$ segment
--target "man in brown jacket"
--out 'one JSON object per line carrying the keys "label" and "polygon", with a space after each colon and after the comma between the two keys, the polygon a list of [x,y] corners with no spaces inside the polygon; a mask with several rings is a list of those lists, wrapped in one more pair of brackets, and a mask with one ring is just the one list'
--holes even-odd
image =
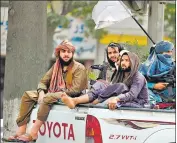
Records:
{"label": "man in brown jacket", "polygon": [[[20,140],[23,141],[32,141],[37,139],[37,134],[44,121],[46,121],[47,118],[51,108],[51,105],[56,102],[60,99],[63,93],[65,93],[71,96],[75,95],[80,92],[87,88],[87,78],[86,71],[85,67],[81,64],[73,60],[73,56],[74,54],[75,48],[71,43],[67,41],[63,41],[55,50],[56,60],[55,64],[52,67],[44,76],[41,80],[38,86],[37,91],[26,91],[22,97],[21,102],[19,114],[17,120],[16,120],[18,127],[17,131],[15,135],[8,138],[8,141]],[[25,134],[26,132],[27,124],[30,120],[30,116],[34,106],[37,102],[40,104],[37,115],[37,119],[31,130],[29,134]]]}

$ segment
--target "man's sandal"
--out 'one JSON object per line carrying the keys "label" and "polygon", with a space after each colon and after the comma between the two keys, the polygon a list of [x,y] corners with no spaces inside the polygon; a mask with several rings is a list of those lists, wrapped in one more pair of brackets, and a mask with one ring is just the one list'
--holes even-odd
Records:
{"label": "man's sandal", "polygon": [[18,140],[22,142],[36,142],[37,139],[33,139],[31,135],[27,133],[25,134],[24,134],[18,137]]}
{"label": "man's sandal", "polygon": [[14,135],[13,135],[8,138],[2,138],[2,141],[7,142],[16,142],[20,141],[16,138],[18,138],[18,135],[16,134]]}

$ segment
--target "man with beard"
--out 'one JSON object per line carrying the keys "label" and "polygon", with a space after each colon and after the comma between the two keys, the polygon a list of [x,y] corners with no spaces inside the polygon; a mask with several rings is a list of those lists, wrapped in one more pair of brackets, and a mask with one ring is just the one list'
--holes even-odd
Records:
{"label": "man with beard", "polygon": [[148,106],[149,102],[148,95],[147,83],[145,77],[138,71],[139,63],[139,58],[134,53],[128,52],[124,52],[120,59],[120,64],[118,70],[115,75],[113,79],[111,84],[102,90],[100,90],[92,91],[82,96],[74,98],[70,98],[69,96],[65,95],[63,95],[61,99],[68,107],[72,109],[73,107],[74,109],[77,104],[84,103],[93,102],[93,104],[101,103],[102,102],[108,99],[108,105],[109,109],[114,109],[121,106],[128,107],[133,107],[138,108],[145,107],[146,103]]}
{"label": "man with beard", "polygon": [[101,72],[98,78],[94,84],[90,86],[92,87],[91,88],[89,92],[93,92],[98,90],[102,90],[108,86],[112,80],[115,74],[118,69],[118,65],[119,65],[118,61],[120,54],[120,52],[124,51],[124,47],[118,43],[110,43],[106,48],[107,59],[109,64],[113,69],[114,71],[112,75],[109,77],[111,77],[110,80],[104,79],[103,79],[101,75],[104,75],[104,73],[101,73],[106,71],[101,71]]}
{"label": "man with beard", "polygon": [[[112,43],[114,42],[110,43],[106,48],[106,52],[107,58],[109,64],[113,69],[114,73],[112,74],[111,79],[112,81],[114,74],[115,74],[117,69],[118,69],[118,64],[117,62],[119,57],[119,53],[123,50],[124,50],[124,47],[118,43]],[[104,73],[102,72],[105,72],[103,69],[99,75],[98,79],[103,79],[103,77]]]}
{"label": "man with beard", "polygon": [[[63,93],[65,93],[72,96],[74,94],[83,90],[87,88],[87,78],[86,71],[85,67],[81,64],[73,60],[73,56],[74,54],[75,48],[71,43],[67,41],[63,41],[55,50],[56,60],[55,64],[52,67],[43,77],[38,85],[37,91],[26,91],[22,97],[20,108],[20,111],[18,117],[16,121],[18,126],[18,128],[15,135],[10,137],[9,137],[8,141],[28,141],[26,142],[32,141],[37,139],[37,134],[44,121],[46,121],[47,118],[51,108],[52,104],[58,101],[61,97]],[[40,104],[37,115],[37,119],[28,135],[24,133],[26,133],[27,123],[28,123],[30,119],[30,115],[32,111],[34,106],[37,102]]]}

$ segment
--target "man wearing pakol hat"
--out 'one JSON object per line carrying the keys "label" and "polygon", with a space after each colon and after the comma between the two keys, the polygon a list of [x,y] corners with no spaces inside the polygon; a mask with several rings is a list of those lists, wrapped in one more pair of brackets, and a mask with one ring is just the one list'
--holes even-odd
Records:
{"label": "man wearing pakol hat", "polygon": [[[159,105],[159,108],[165,108],[169,106],[169,107],[175,105],[176,91],[176,84],[175,86],[176,80],[176,65],[173,59],[172,58],[172,51],[174,48],[174,47],[173,43],[166,41],[159,41],[161,42],[157,43],[155,47],[151,52],[148,58],[141,66],[139,70],[146,78],[148,82],[148,86],[151,103],[154,107],[154,105]],[[170,103],[175,103],[173,104],[169,104]],[[168,104],[164,104],[164,103],[168,103]]]}
{"label": "man wearing pakol hat", "polygon": [[[80,92],[87,88],[87,79],[86,70],[84,66],[74,60],[73,59],[75,48],[71,43],[66,40],[65,40],[57,47],[55,51],[56,61],[52,67],[44,76],[41,80],[38,85],[37,91],[26,91],[22,97],[20,108],[20,111],[17,120],[16,120],[18,127],[17,131],[15,135],[8,138],[8,141],[33,141],[37,139],[37,134],[44,121],[46,121],[47,118],[51,108],[51,105],[56,102],[60,99],[63,93],[65,93],[70,96],[75,95]],[[27,123],[28,123],[30,119],[30,115],[32,112],[34,105],[38,102],[40,105],[38,110],[36,122],[33,125],[33,126],[29,132],[29,134],[24,134],[26,133]]]}

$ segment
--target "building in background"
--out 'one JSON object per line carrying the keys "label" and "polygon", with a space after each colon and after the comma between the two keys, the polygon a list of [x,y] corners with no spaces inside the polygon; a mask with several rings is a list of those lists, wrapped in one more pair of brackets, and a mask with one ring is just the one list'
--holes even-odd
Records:
{"label": "building in background", "polygon": [[1,23],[0,21],[1,29],[1,50],[0,54],[1,56],[5,56],[6,54],[6,43],[7,37],[8,23],[8,7],[1,7]]}
{"label": "building in background", "polygon": [[[67,39],[76,47],[75,56],[74,54],[74,59],[75,59],[80,62],[89,67],[90,64],[94,64],[93,63],[96,58],[96,39],[94,39],[91,37],[86,37],[84,34],[85,27],[84,23],[81,19],[77,18],[75,18],[69,17],[70,21],[69,27],[67,29],[60,26],[57,27],[53,36],[54,47],[52,48],[56,48],[56,46],[64,40]],[[52,56],[54,59],[54,54]]]}
{"label": "building in background", "polygon": [[[147,38],[148,38],[142,30],[138,25],[133,19],[134,18],[129,17],[117,24],[115,24],[105,29],[109,31],[109,34],[102,39],[100,41],[101,44],[107,44],[111,41],[124,43],[129,42],[131,44],[135,44],[133,43],[138,42],[139,45],[143,46],[147,46]],[[136,16],[136,19],[142,22],[140,22],[143,27],[147,32],[148,30],[148,14],[141,16]],[[168,34],[164,33],[164,40],[170,40],[167,35]]]}
{"label": "building in background", "polygon": [[[117,24],[111,26],[107,28],[104,28],[108,31],[108,35],[104,36],[101,40],[97,42],[96,39],[94,39],[90,37],[86,37],[84,34],[85,27],[84,22],[80,19],[69,17],[70,21],[70,25],[68,29],[65,29],[60,26],[57,27],[53,36],[54,49],[62,40],[66,39],[70,40],[74,45],[76,48],[76,52],[74,56],[75,59],[83,63],[84,64],[89,66],[90,64],[97,63],[102,63],[104,59],[105,52],[105,48],[110,42],[114,42],[127,43],[131,45],[135,44],[136,43],[141,46],[147,46],[147,37],[141,29],[131,17],[124,20]],[[5,56],[6,52],[7,27],[8,25],[8,7],[1,7],[1,57]],[[148,23],[148,16],[147,14],[143,16],[136,16],[137,20],[141,19],[141,23],[145,30],[147,31]],[[164,39],[166,40],[170,40],[166,31],[164,33]]]}
{"label": "building in background", "polygon": [[6,48],[7,33],[8,27],[8,7],[1,7],[1,23],[0,21],[1,27],[1,42],[0,61],[1,61],[0,64],[1,64],[0,67],[0,90],[1,94],[3,92],[4,82],[4,78],[5,64]]}
{"label": "building in background", "polygon": [[[96,56],[99,58],[97,60],[96,58],[96,63],[101,63],[104,59],[104,49],[110,42],[114,42],[123,43],[128,46],[130,47],[134,45],[137,45],[143,48],[145,48],[145,52],[147,52],[148,44],[148,38],[143,31],[133,19],[133,18],[130,17],[118,23],[105,28],[108,32],[108,34],[102,38],[99,42],[100,47],[98,47],[98,52],[100,56]],[[136,18],[147,32],[148,30],[148,14],[141,16],[136,16]],[[164,32],[164,40],[168,40],[171,41],[171,40],[168,36],[168,34],[165,30]]]}
{"label": "building in background", "polygon": [[[2,110],[3,112],[3,97],[4,81],[5,65],[6,48],[7,33],[8,27],[8,7],[1,7],[1,23],[0,21],[1,27],[1,46],[0,50],[1,48],[0,55],[0,100],[1,112],[0,116],[1,120],[3,116],[2,112],[3,114]],[[2,123],[2,120],[1,121]],[[1,134],[2,136],[2,133]]]}
{"label": "building in background", "polygon": [[[76,47],[76,53],[74,57],[79,61],[85,64],[86,63],[94,63],[98,64],[103,62],[105,54],[105,48],[110,42],[114,42],[125,43],[128,45],[135,45],[135,43],[140,46],[145,47],[147,47],[148,42],[148,38],[143,31],[138,25],[131,17],[127,18],[119,23],[117,24],[112,25],[104,29],[108,31],[108,34],[105,36],[97,43],[96,39],[90,38],[92,37],[86,38],[84,35],[85,26],[83,21],[79,19],[73,18],[70,17],[70,27],[67,29],[63,29],[60,25],[56,30],[53,38],[55,45],[54,47],[64,39],[69,39]],[[136,18],[147,32],[148,30],[148,10],[146,15],[140,16],[136,16]],[[168,40],[170,41],[172,40],[168,37],[168,33],[164,30],[164,40]]]}

